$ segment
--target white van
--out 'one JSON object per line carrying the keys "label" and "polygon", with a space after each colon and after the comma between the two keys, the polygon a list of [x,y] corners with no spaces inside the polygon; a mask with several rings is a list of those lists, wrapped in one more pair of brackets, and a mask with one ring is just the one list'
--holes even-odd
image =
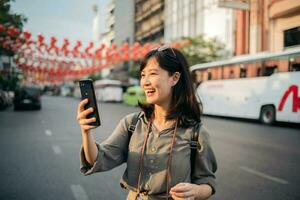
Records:
{"label": "white van", "polygon": [[122,100],[123,91],[122,89],[122,85],[121,81],[117,80],[103,79],[104,80],[99,80],[94,82],[94,87],[97,100],[104,102],[121,102]]}

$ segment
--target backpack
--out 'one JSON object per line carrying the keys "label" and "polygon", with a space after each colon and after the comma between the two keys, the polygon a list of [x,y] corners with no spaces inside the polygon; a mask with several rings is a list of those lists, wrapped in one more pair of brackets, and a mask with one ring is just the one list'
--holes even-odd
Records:
{"label": "backpack", "polygon": [[[190,162],[191,160],[191,174],[193,174],[194,170],[194,166],[196,154],[197,149],[201,149],[201,146],[198,140],[199,133],[195,131],[193,131],[193,135],[192,133],[190,144],[191,152]],[[131,125],[128,128],[128,135],[129,137],[128,142],[128,146],[130,141],[130,140],[133,133],[136,127],[136,125],[139,119],[141,112],[138,112],[140,113],[134,115],[133,118]],[[201,123],[200,125],[202,125]]]}

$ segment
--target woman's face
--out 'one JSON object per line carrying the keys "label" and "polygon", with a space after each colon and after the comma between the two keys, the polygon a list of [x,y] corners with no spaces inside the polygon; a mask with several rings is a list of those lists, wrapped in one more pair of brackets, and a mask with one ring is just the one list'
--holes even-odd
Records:
{"label": "woman's face", "polygon": [[140,83],[145,93],[146,97],[147,103],[152,104],[156,104],[162,106],[169,106],[170,100],[171,102],[172,92],[172,88],[177,82],[177,81],[174,75],[170,76],[168,71],[165,70],[161,68],[155,58],[154,59],[153,57],[148,60],[147,64],[141,73],[141,79]]}

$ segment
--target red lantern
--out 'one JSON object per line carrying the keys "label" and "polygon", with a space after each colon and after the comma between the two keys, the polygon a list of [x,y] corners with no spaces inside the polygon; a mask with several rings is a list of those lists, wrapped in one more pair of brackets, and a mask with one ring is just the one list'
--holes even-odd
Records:
{"label": "red lantern", "polygon": [[39,43],[43,43],[44,41],[44,35],[43,37],[41,33],[38,33],[37,38],[38,36],[38,41]]}
{"label": "red lantern", "polygon": [[57,69],[56,74],[57,72],[57,75],[61,76],[63,73],[62,69]]}
{"label": "red lantern", "polygon": [[127,52],[125,52],[124,59],[125,60],[127,60],[125,61],[129,60],[129,53]]}
{"label": "red lantern", "polygon": [[171,47],[174,48],[180,48],[180,43],[178,42],[176,42],[172,44]]}
{"label": "red lantern", "polygon": [[11,45],[12,43],[10,39],[6,39],[5,41],[4,39],[3,45],[2,43],[3,48],[8,50],[11,49]]}
{"label": "red lantern", "polygon": [[111,49],[114,50],[117,48],[117,45],[113,43],[111,46]]}
{"label": "red lantern", "polygon": [[29,32],[25,31],[24,30],[23,34],[26,40],[29,40],[31,36],[31,34]]}
{"label": "red lantern", "polygon": [[56,45],[57,39],[55,37],[51,37],[50,41],[51,39],[50,43],[50,47],[47,49],[48,53],[52,53],[51,52],[53,49],[57,55],[58,53],[58,49]]}
{"label": "red lantern", "polygon": [[183,47],[188,46],[192,43],[191,42],[189,39],[187,39],[183,41],[182,44]]}
{"label": "red lantern", "polygon": [[104,43],[103,45],[102,43],[99,48],[95,50],[93,57],[100,60],[101,58],[102,60],[102,51],[105,47]]}
{"label": "red lantern", "polygon": [[1,33],[5,32],[6,28],[3,24],[0,24],[0,33]]}
{"label": "red lantern", "polygon": [[13,38],[17,37],[18,33],[19,35],[19,30],[12,26],[10,26],[7,30],[7,34],[11,37],[15,37]]}
{"label": "red lantern", "polygon": [[139,49],[141,45],[139,44],[141,43],[135,42],[133,46],[134,51],[135,50]]}
{"label": "red lantern", "polygon": [[65,56],[67,56],[69,52],[68,47],[70,43],[69,44],[68,38],[67,40],[65,37],[64,42],[61,49],[63,52]]}
{"label": "red lantern", "polygon": [[74,47],[72,51],[72,53],[74,57],[78,57],[80,53],[79,50],[79,49],[81,46],[82,45],[80,41],[77,41],[75,46]]}
{"label": "red lantern", "polygon": [[92,49],[94,45],[93,42],[90,42],[88,46],[85,50],[85,52],[87,56],[91,56],[90,50]]}

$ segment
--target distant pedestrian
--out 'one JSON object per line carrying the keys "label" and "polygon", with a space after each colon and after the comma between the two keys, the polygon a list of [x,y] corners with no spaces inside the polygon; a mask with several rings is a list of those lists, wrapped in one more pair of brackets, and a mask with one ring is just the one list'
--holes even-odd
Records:
{"label": "distant pedestrian", "polygon": [[[80,154],[81,160],[81,172],[86,175],[109,170],[126,162],[127,167],[121,180],[121,186],[129,190],[127,200],[144,199],[154,200],[165,199],[200,199],[208,199],[215,191],[215,174],[217,167],[215,156],[210,144],[209,135],[201,120],[201,109],[196,99],[187,62],[182,53],[178,50],[164,45],[147,53],[140,67],[141,80],[140,84],[146,95],[147,104],[140,104],[141,112],[126,115],[119,123],[109,138],[99,144],[95,142],[91,129],[96,128],[88,125],[94,119],[86,119],[87,115],[93,111],[89,109],[84,110],[84,105],[88,102],[85,100],[81,101],[78,107],[77,119],[81,128],[83,143]],[[192,150],[192,143],[196,149]],[[198,136],[193,140],[194,135]]]}

